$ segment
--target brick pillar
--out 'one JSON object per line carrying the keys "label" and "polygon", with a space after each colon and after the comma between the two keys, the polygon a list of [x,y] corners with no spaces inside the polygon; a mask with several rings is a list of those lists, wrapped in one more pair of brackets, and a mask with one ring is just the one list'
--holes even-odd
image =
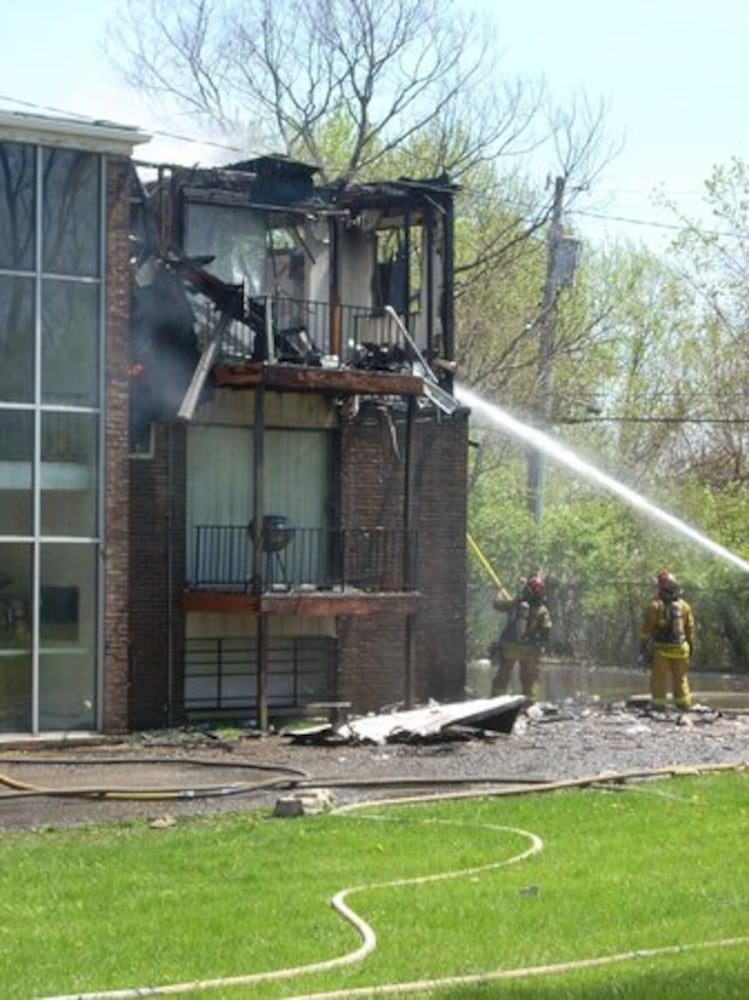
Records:
{"label": "brick pillar", "polygon": [[130,727],[142,729],[179,724],[183,721],[184,634],[185,626],[182,598],[185,582],[185,506],[186,432],[182,424],[161,424],[155,426],[153,457],[131,462],[130,505],[130,598],[131,662]]}
{"label": "brick pillar", "polygon": [[104,603],[103,614],[104,636],[103,691],[103,728],[105,732],[121,732],[127,729],[129,637],[128,616],[129,483],[128,460],[128,431],[130,278],[129,255],[130,205],[129,201],[130,167],[128,160],[112,157],[107,160],[105,318],[104,350],[105,364],[105,426],[104,437],[105,473],[104,484],[105,536],[103,542],[101,571],[104,575]]}

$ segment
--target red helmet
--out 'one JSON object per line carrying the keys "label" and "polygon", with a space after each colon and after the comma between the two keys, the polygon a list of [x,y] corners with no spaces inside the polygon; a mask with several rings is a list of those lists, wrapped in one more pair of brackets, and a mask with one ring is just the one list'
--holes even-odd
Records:
{"label": "red helmet", "polygon": [[671,572],[666,569],[662,569],[658,574],[657,579],[657,584],[659,591],[670,594],[677,594],[679,587],[676,579]]}
{"label": "red helmet", "polygon": [[545,595],[546,589],[543,579],[537,574],[533,574],[526,579],[525,585],[534,597],[539,598]]}

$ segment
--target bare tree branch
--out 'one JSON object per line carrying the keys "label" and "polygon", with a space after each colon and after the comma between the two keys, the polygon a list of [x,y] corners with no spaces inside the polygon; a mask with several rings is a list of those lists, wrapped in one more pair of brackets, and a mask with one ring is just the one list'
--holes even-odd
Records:
{"label": "bare tree branch", "polygon": [[[128,0],[111,28],[109,54],[130,84],[159,101],[169,102],[230,134],[245,136],[249,147],[274,142],[274,149],[316,163],[324,180],[351,180],[368,175],[397,150],[427,132],[445,139],[435,147],[446,157],[438,168],[459,180],[477,166],[506,158],[517,162],[558,133],[557,155],[566,175],[589,167],[600,141],[602,117],[585,119],[577,107],[564,117],[550,109],[544,86],[507,80],[497,70],[490,25],[454,0],[180,0]],[[343,115],[349,125],[347,149],[331,163],[320,143],[322,127],[335,115]]]}

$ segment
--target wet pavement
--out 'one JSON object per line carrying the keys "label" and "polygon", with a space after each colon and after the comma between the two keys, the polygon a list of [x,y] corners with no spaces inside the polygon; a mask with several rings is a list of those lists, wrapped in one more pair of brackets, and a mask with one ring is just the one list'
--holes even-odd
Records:
{"label": "wet pavement", "polygon": [[160,825],[184,818],[273,807],[280,797],[307,787],[329,787],[335,804],[461,788],[491,788],[516,783],[537,783],[661,769],[749,764],[749,712],[706,707],[684,714],[675,712],[651,714],[639,705],[569,703],[533,707],[518,718],[510,734],[458,731],[435,740],[378,746],[333,742],[312,746],[283,735],[242,734],[223,738],[198,730],[176,730],[136,735],[122,739],[93,739],[83,744],[0,749],[0,830],[17,830],[133,820]]}

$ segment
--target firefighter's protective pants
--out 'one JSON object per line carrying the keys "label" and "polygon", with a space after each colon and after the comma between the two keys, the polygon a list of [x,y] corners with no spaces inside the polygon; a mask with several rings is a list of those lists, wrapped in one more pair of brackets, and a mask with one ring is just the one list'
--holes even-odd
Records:
{"label": "firefighter's protective pants", "polygon": [[534,647],[508,643],[501,645],[498,658],[495,662],[497,667],[492,686],[492,696],[498,696],[507,693],[515,663],[519,665],[519,676],[522,693],[530,702],[537,701],[540,693],[539,676],[539,670],[540,652]]}
{"label": "firefighter's protective pants", "polygon": [[666,656],[655,650],[651,664],[650,683],[651,702],[654,708],[665,709],[667,705],[667,696],[670,688],[676,706],[682,709],[689,709],[691,702],[691,693],[687,675],[689,664],[689,658],[677,658]]}

